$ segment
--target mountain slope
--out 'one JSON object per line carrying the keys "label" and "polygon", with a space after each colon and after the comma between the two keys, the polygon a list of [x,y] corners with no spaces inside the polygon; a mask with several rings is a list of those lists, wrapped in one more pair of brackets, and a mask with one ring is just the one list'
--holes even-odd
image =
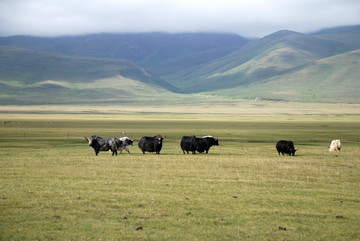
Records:
{"label": "mountain slope", "polygon": [[197,69],[191,69],[176,73],[165,77],[174,85],[184,88],[188,91],[193,92],[223,88],[228,88],[251,83],[254,81],[259,81],[285,72],[291,69],[318,59],[341,53],[348,50],[346,45],[331,41],[321,39],[308,35],[285,30],[275,33],[258,40],[248,43],[236,51],[215,61],[197,67]]}
{"label": "mountain slope", "polygon": [[77,58],[39,52],[16,48],[0,46],[0,80],[12,80],[22,84],[34,84],[32,83],[48,80],[53,80],[69,82],[87,82],[99,79],[108,78],[118,76],[135,80],[148,84],[155,85],[159,87],[168,89],[175,92],[177,89],[161,79],[153,75],[142,68],[128,61],[124,60],[85,58]]}
{"label": "mountain slope", "polygon": [[359,49],[360,47],[360,25],[357,25],[353,26],[343,26],[334,28],[326,29],[321,30],[311,34],[313,36],[323,39],[334,41],[345,44],[352,50]]}
{"label": "mountain slope", "polygon": [[0,47],[0,101],[4,104],[52,104],[65,103],[69,104],[74,103],[95,103],[99,101],[103,103],[109,102],[114,103],[118,102],[127,103],[137,99],[141,97],[142,101],[156,97],[162,98],[173,95],[169,90],[176,91],[176,88],[129,61],[119,60],[69,57],[58,55],[45,53],[10,47]]}
{"label": "mountain slope", "polygon": [[255,82],[246,86],[212,92],[221,95],[254,99],[282,100],[299,101],[340,103],[338,102],[355,103],[359,103],[360,97],[360,83],[359,79],[360,73],[360,50],[356,50],[314,61],[290,72],[285,73],[281,75],[270,78],[260,82]]}

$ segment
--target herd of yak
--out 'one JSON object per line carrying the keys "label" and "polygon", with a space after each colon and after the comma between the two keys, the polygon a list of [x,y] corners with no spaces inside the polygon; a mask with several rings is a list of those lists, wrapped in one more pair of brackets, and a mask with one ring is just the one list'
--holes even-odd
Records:
{"label": "herd of yak", "polygon": [[[125,150],[130,153],[129,147],[133,144],[134,141],[127,137],[115,138],[103,138],[94,135],[89,138],[85,137],[88,142],[90,147],[92,147],[96,155],[101,151],[111,151],[113,155],[117,155],[117,151],[121,151]],[[180,147],[184,154],[191,152],[192,154],[201,153],[208,153],[210,148],[215,145],[218,146],[220,141],[212,136],[204,136],[200,138],[193,136],[183,136],[180,142]],[[146,136],[142,137],[138,142],[138,146],[144,154],[147,152],[154,152],[159,155],[162,148],[163,140],[166,138],[160,135],[157,135],[152,137]],[[292,141],[279,140],[276,144],[276,149],[279,155],[282,154],[282,155],[287,154],[291,156],[295,155],[296,150]],[[340,140],[333,140],[330,145],[329,150],[332,151],[340,151],[341,147],[341,143]]]}

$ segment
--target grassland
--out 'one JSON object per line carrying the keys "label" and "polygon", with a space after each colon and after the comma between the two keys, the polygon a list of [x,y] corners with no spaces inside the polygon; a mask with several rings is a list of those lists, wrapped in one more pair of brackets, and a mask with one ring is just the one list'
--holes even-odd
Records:
{"label": "grassland", "polygon": [[[62,107],[56,106],[40,107],[0,107],[0,147],[0,240],[359,240],[360,206],[359,184],[360,152],[360,122],[359,109],[352,105],[311,105],[295,110],[296,104],[275,103],[271,104],[259,103],[254,108],[248,103],[241,106],[204,108],[187,106],[177,108],[157,107],[141,107],[130,109],[118,107]],[[123,154],[113,157],[107,153],[101,153],[96,157],[83,138],[95,134],[102,136],[122,136],[122,131],[128,136],[138,140],[141,136],[158,134],[167,135],[161,155],[142,154],[135,144],[131,149],[132,154]],[[179,147],[180,136],[191,135],[213,135],[220,139],[220,146],[213,147],[209,154],[183,155]],[[292,139],[298,151],[296,157],[278,156],[275,150],[275,142],[280,139]],[[342,140],[343,148],[340,153],[329,153],[326,148],[334,137]]]}

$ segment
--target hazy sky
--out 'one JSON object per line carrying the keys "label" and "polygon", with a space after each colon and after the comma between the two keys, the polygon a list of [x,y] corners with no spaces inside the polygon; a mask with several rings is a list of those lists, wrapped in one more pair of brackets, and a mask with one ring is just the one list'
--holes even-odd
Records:
{"label": "hazy sky", "polygon": [[309,32],[329,27],[360,24],[360,0],[0,0],[0,36],[21,35],[52,36],[107,32],[121,33],[126,32],[152,32],[156,31],[165,32],[225,32],[236,33],[246,37],[261,37],[279,30],[286,29],[301,32]]}

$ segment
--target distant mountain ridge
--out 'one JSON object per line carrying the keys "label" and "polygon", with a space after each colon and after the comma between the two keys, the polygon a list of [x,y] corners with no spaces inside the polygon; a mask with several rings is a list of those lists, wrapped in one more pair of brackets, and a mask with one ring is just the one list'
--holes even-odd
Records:
{"label": "distant mountain ridge", "polygon": [[177,88],[159,78],[133,63],[126,60],[92,58],[76,57],[70,57],[56,54],[52,54],[17,48],[12,47],[0,46],[0,79],[14,80],[22,84],[31,84],[42,81],[53,80],[77,83],[86,82],[118,76],[137,80],[145,83],[150,84],[173,91],[177,91]]}
{"label": "distant mountain ridge", "polygon": [[[82,98],[90,98],[76,83],[81,83],[88,88],[88,92],[109,94],[110,98],[116,100],[116,90],[121,91],[124,99],[128,95],[141,100],[141,95],[146,95],[147,89],[156,96],[156,91],[167,96],[174,92],[189,93],[209,93],[231,98],[242,98],[264,100],[271,100],[360,103],[359,72],[360,26],[343,26],[307,34],[286,30],[281,30],[259,39],[247,39],[235,34],[195,33],[172,34],[158,33],[123,34],[99,34],[50,38],[44,38],[25,36],[16,36],[0,38],[0,88],[0,101],[4,95],[9,103],[15,90],[21,88],[23,92],[37,93],[49,88],[51,93],[61,92],[65,96],[70,91],[75,97],[70,99]],[[108,90],[91,82],[105,84],[107,80],[114,89]],[[125,89],[121,85],[127,81],[132,84]],[[46,95],[42,93],[42,100],[46,100]]]}
{"label": "distant mountain ridge", "polygon": [[44,37],[16,36],[0,38],[0,45],[12,46],[19,47],[36,51],[55,53],[68,56],[116,59],[125,59],[135,63],[159,75],[170,72],[168,70],[175,71],[196,64],[203,63],[221,57],[231,52],[250,41],[235,34],[195,33],[169,34],[165,33],[114,34],[103,33],[105,34],[93,34],[78,36],[69,36],[48,38]]}
{"label": "distant mountain ridge", "polygon": [[130,103],[134,101],[143,101],[148,98],[153,98],[159,96],[163,98],[171,94],[174,96],[178,89],[165,81],[133,63],[126,60],[74,57],[65,56],[57,54],[47,53],[6,46],[0,46],[0,103],[5,104],[85,104],[108,103]]}
{"label": "distant mountain ridge", "polygon": [[357,26],[343,26],[334,28],[326,29],[321,30],[310,34],[319,38],[335,41],[343,43],[349,46],[350,48],[355,49],[359,49],[360,47],[360,25],[355,25]]}

